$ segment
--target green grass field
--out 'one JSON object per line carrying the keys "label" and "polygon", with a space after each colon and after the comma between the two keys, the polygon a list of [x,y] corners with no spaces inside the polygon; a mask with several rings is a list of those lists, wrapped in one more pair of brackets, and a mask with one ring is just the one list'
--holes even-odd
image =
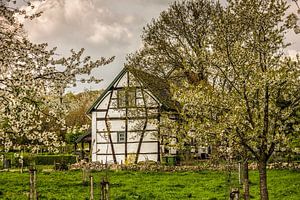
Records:
{"label": "green grass field", "polygon": [[[127,199],[133,200],[140,199],[156,199],[160,200],[169,199],[175,199],[179,200],[186,199],[204,199],[208,200],[219,199],[228,199],[228,173],[213,171],[189,172],[169,172],[153,173],[125,171],[109,172],[108,176],[111,184],[110,191],[112,199],[122,200]],[[38,186],[39,199],[73,199],[71,200],[89,199],[89,186],[82,186],[82,171],[68,171],[66,172],[38,172],[37,188]],[[284,200],[300,200],[300,172],[285,170],[270,170],[268,174],[269,191],[271,200],[275,199]],[[21,174],[18,172],[0,172],[0,199],[28,199],[29,183],[29,172]],[[250,172],[251,188],[251,195],[253,199],[259,199],[258,174],[255,170]],[[95,198],[99,200],[100,194],[100,180],[105,174],[105,172],[93,172],[92,174],[95,178]],[[231,174],[231,184],[237,183],[237,178],[236,174]]]}

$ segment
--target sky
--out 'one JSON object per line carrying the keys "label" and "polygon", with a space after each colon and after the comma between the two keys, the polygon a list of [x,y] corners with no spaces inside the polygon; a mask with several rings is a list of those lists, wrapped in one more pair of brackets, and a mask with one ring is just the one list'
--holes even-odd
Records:
{"label": "sky", "polygon": [[58,47],[57,51],[60,55],[65,56],[69,55],[70,49],[79,50],[85,47],[85,53],[95,59],[102,57],[106,57],[117,56],[111,64],[95,69],[92,73],[95,77],[104,80],[99,84],[80,84],[75,88],[71,88],[70,91],[79,92],[87,89],[92,90],[101,89],[105,89],[124,66],[126,55],[135,51],[142,47],[141,36],[143,27],[154,18],[158,17],[161,11],[165,10],[173,0],[48,0],[43,2],[35,1],[34,4],[38,10],[44,11],[42,16],[34,20],[25,23],[25,28],[30,40],[37,43],[47,42],[50,47]]}
{"label": "sky", "polygon": [[[96,69],[92,72],[95,77],[104,80],[99,84],[80,84],[75,88],[68,89],[69,91],[76,92],[80,92],[86,89],[91,90],[105,89],[124,66],[126,55],[134,52],[142,47],[141,37],[143,27],[153,19],[158,17],[160,12],[167,9],[170,4],[176,0],[47,0],[42,2],[37,0],[33,2],[36,7],[35,10],[43,11],[42,16],[24,24],[29,38],[33,42],[40,43],[47,42],[50,47],[58,47],[57,53],[63,56],[69,56],[70,49],[79,50],[84,47],[86,54],[95,59],[102,57],[107,57],[116,56],[115,60],[110,64]],[[287,54],[294,56],[300,51],[300,37],[292,33],[288,33],[286,41],[294,44],[287,49]],[[295,10],[297,5],[293,5],[290,10]]]}

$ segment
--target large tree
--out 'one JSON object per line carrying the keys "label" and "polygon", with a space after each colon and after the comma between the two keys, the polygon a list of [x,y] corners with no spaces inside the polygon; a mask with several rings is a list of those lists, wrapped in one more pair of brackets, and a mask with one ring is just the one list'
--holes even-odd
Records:
{"label": "large tree", "polygon": [[[19,9],[14,5],[14,1],[10,1],[1,0],[0,3],[0,108],[0,144],[7,150],[12,147],[23,145],[35,147],[39,145],[45,145],[51,147],[60,145],[56,132],[64,128],[64,114],[65,108],[62,102],[62,98],[65,88],[76,84],[77,75],[86,74],[90,74],[93,69],[111,62],[113,58],[106,59],[102,58],[93,62],[89,56],[83,57],[84,50],[77,51],[71,50],[71,55],[68,57],[59,57],[55,52],[55,48],[51,49],[45,44],[34,44],[27,39],[23,26],[19,23],[17,18],[23,17],[29,20],[41,14],[38,13],[30,16],[23,10]],[[32,6],[30,1],[22,1],[28,3],[28,6]],[[92,76],[90,80],[95,80]]]}
{"label": "large tree", "polygon": [[87,110],[89,109],[92,104],[103,91],[104,90],[99,90],[101,91],[86,91],[75,94],[70,92],[65,95],[64,94],[63,101],[65,105],[66,103],[67,111],[67,115],[65,116],[66,126],[69,127],[80,127],[84,125],[88,125],[91,123],[90,120],[86,114]]}
{"label": "large tree", "polygon": [[86,112],[92,104],[97,98],[101,93],[103,91],[86,91],[76,94],[70,92],[65,95],[64,96],[63,101],[65,105],[66,103],[66,109],[67,111],[65,115],[65,124],[67,128],[67,132],[64,132],[64,137],[66,142],[73,144],[77,138],[81,135],[86,134],[89,129],[90,129],[91,121],[86,113]]}
{"label": "large tree", "polygon": [[168,10],[162,12],[157,20],[155,19],[145,27],[142,35],[142,39],[144,47],[135,53],[128,56],[128,60],[127,65],[141,69],[166,79],[176,82],[184,76],[192,83],[196,83],[203,79],[207,78],[206,70],[208,66],[207,58],[209,41],[212,29],[212,20],[216,7],[210,0],[204,0],[200,1],[188,1],[176,2],[170,6]]}
{"label": "large tree", "polygon": [[185,118],[192,130],[197,132],[199,137],[215,143],[225,143],[223,147],[234,147],[224,149],[229,154],[236,147],[241,147],[245,155],[249,154],[257,159],[260,178],[260,189],[261,199],[268,199],[266,164],[276,149],[289,146],[295,138],[299,137],[299,126],[296,113],[300,105],[300,85],[299,78],[300,72],[299,57],[293,60],[284,56],[284,50],[289,45],[285,43],[286,32],[293,30],[299,34],[298,19],[297,14],[287,12],[289,7],[287,1],[277,0],[229,0],[223,8],[219,3],[214,4],[209,1],[185,1],[173,4],[168,10],[163,12],[158,20],[155,20],[145,28],[143,39],[145,44],[143,49],[130,57],[129,64],[139,66],[171,80],[173,74],[186,74],[187,80],[179,84],[173,80],[175,96],[182,104],[181,117]]}
{"label": "large tree", "polygon": [[295,113],[299,108],[300,95],[299,91],[300,85],[299,79],[300,71],[299,59],[293,61],[289,58],[285,58],[283,52],[287,45],[284,41],[287,30],[294,29],[298,31],[296,15],[287,15],[288,6],[286,1],[249,1],[229,1],[227,7],[218,11],[214,21],[211,45],[211,57],[209,58],[211,78],[208,85],[213,91],[203,95],[208,98],[207,107],[210,112],[217,111],[219,131],[214,132],[221,133],[228,129],[230,139],[235,140],[253,155],[257,159],[260,178],[260,189],[261,199],[268,199],[266,164],[276,148],[290,144],[298,124],[295,123]]}

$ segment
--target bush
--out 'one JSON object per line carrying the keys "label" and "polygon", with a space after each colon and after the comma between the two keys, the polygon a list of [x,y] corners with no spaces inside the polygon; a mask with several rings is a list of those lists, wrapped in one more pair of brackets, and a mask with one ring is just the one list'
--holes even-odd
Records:
{"label": "bush", "polygon": [[72,155],[36,155],[34,158],[35,164],[38,165],[53,165],[55,163],[59,163],[72,164],[76,163],[76,156]]}
{"label": "bush", "polygon": [[[20,158],[22,157],[20,156],[14,156],[14,155],[10,153],[6,153],[8,154],[3,155],[3,160],[5,159],[9,159],[11,164],[11,166],[18,167],[22,166],[21,165],[21,159],[23,161],[23,166],[25,167],[33,165],[54,165],[54,163],[64,163],[67,165],[76,163],[76,155],[62,154],[51,155],[39,154],[35,154],[23,153],[22,155],[23,159]],[[3,166],[3,161],[1,161],[1,165],[0,167]]]}
{"label": "bush", "polygon": [[59,171],[64,171],[68,170],[68,165],[64,162],[60,163],[55,163],[54,168],[54,170]]}
{"label": "bush", "polygon": [[73,129],[68,130],[65,137],[66,137],[66,142],[69,144],[74,144],[77,139],[82,135],[85,134],[85,131],[83,130],[79,127],[73,127]]}
{"label": "bush", "polygon": [[24,156],[23,155],[23,160],[24,166],[37,165],[54,165],[54,163],[62,163],[71,164],[76,163],[76,156],[72,155],[35,155],[31,156],[28,155]]}
{"label": "bush", "polygon": [[300,154],[295,154],[293,155],[292,156],[292,161],[298,162],[299,164],[300,160]]}

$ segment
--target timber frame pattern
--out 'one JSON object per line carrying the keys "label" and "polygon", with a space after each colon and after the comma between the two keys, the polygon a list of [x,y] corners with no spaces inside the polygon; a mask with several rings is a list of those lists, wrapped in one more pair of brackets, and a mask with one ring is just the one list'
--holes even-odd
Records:
{"label": "timber frame pattern", "polygon": [[160,119],[162,110],[169,110],[173,108],[175,104],[171,100],[170,90],[167,83],[162,79],[139,70],[128,68],[124,68],[103,93],[95,102],[87,112],[92,115],[92,160],[96,161],[120,163],[125,162],[135,162],[148,160],[152,160],[160,162],[161,151]]}

